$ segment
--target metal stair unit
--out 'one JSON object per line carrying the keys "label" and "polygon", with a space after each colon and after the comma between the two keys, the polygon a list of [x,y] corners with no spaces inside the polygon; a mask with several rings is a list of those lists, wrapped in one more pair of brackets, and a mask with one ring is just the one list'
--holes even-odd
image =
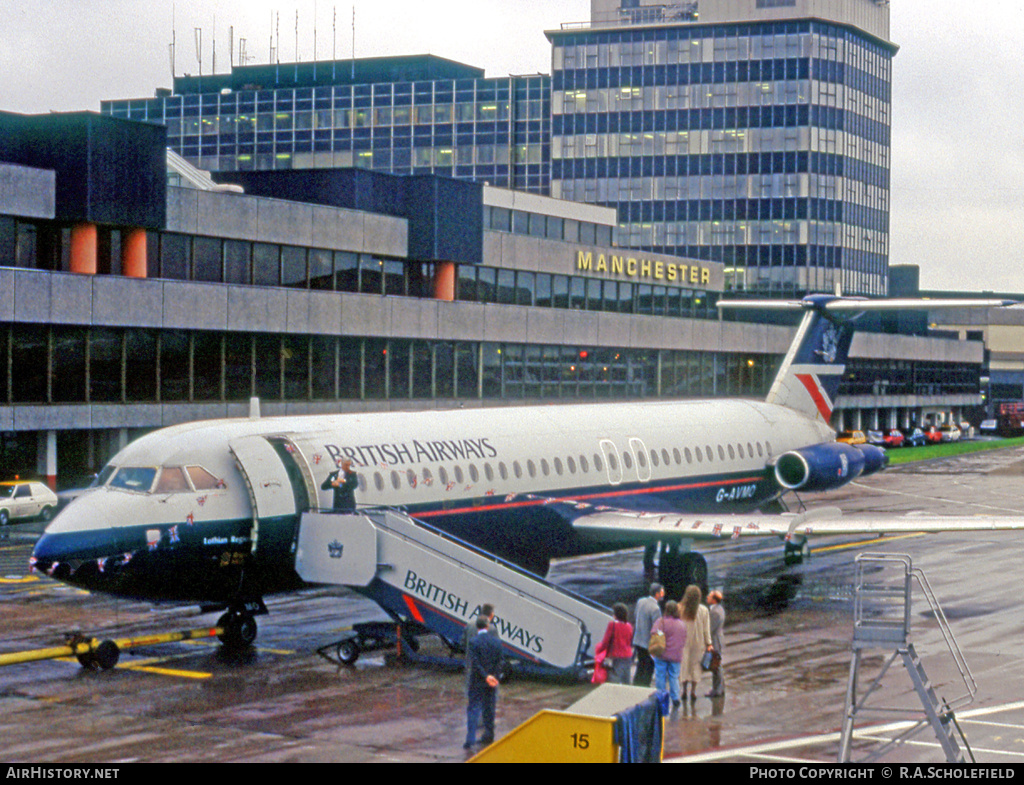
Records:
{"label": "metal stair unit", "polygon": [[[907,708],[866,707],[868,699],[880,689],[882,679],[896,659],[901,659],[924,708],[924,715],[903,732],[866,756],[862,762],[874,761],[930,725],[945,754],[947,763],[973,762],[973,756],[953,712],[972,702],[976,689],[976,683],[924,573],[913,567],[910,556],[901,554],[862,553],[856,557],[854,620],[852,655],[838,759],[840,763],[850,762],[852,740],[855,722],[859,714],[869,712],[907,714]],[[951,700],[937,696],[910,638],[911,600],[914,581],[919,586],[928,603],[966,689],[964,694]],[[866,650],[891,647],[895,650],[859,699],[857,680],[863,654]]]}

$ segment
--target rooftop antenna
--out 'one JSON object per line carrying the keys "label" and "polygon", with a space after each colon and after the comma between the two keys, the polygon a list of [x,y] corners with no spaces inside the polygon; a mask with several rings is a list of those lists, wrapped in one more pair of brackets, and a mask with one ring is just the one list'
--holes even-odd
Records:
{"label": "rooftop antenna", "polygon": [[295,17],[295,82],[298,83],[299,53],[299,14],[296,8]]}
{"label": "rooftop antenna", "polygon": [[169,51],[170,63],[172,74],[172,79],[176,77],[175,62],[176,23],[176,17],[175,4],[172,4],[172,41],[169,46]]}
{"label": "rooftop antenna", "polygon": [[212,63],[211,74],[216,74],[216,25],[215,14],[213,18],[212,39]]}
{"label": "rooftop antenna", "polygon": [[235,62],[234,59],[234,43],[233,24],[229,28],[229,67],[233,70]]}
{"label": "rooftop antenna", "polygon": [[354,82],[355,78],[355,58],[356,56],[355,51],[356,29],[356,20],[355,5],[353,5],[352,10],[352,51],[351,74],[352,81]]}
{"label": "rooftop antenna", "polygon": [[336,75],[336,63],[337,59],[336,55],[337,45],[336,29],[337,19],[337,11],[336,6],[333,7],[332,26],[332,82]]}
{"label": "rooftop antenna", "polygon": [[314,46],[313,65],[313,81],[316,82],[317,60],[317,4],[314,0],[313,29]]}
{"label": "rooftop antenna", "polygon": [[201,81],[203,72],[202,71],[202,31],[201,27],[194,27],[194,36],[196,48],[196,55],[199,65],[199,77]]}

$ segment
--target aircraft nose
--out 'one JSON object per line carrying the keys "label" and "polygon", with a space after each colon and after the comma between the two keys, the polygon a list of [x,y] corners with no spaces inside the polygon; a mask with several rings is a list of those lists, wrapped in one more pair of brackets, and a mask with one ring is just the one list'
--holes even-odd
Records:
{"label": "aircraft nose", "polygon": [[33,549],[30,565],[37,570],[59,578],[65,577],[65,573],[69,573],[83,561],[105,557],[118,553],[120,549],[116,531],[108,526],[97,526],[94,505],[82,504],[82,500],[77,500],[74,506],[63,510],[46,528]]}

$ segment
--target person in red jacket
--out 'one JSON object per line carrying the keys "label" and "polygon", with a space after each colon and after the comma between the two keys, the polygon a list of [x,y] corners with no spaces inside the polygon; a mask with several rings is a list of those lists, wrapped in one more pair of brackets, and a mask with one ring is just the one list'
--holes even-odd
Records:
{"label": "person in red jacket", "polygon": [[608,669],[608,683],[629,684],[633,652],[632,646],[633,632],[633,626],[627,622],[628,610],[624,604],[616,603],[613,607],[613,620],[608,623],[603,639],[595,651],[604,653],[604,662],[611,660],[611,665]]}

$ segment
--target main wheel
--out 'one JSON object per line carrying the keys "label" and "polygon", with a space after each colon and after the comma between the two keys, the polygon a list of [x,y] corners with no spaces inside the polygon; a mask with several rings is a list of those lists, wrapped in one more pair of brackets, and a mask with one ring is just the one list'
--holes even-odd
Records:
{"label": "main wheel", "polygon": [[357,660],[360,654],[360,649],[358,644],[355,639],[347,639],[338,643],[336,651],[338,658],[341,662],[347,665],[353,665]]}

